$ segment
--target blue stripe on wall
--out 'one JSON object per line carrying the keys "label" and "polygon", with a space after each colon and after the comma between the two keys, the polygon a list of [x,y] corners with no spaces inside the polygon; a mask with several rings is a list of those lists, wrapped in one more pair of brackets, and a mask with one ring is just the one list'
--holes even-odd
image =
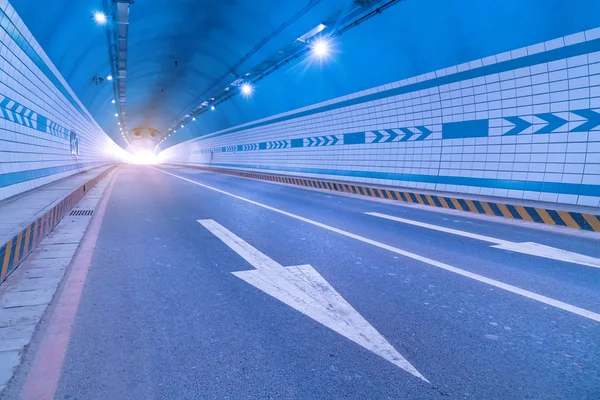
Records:
{"label": "blue stripe on wall", "polygon": [[512,70],[589,53],[600,51],[600,38],[590,41],[584,42],[548,51],[526,56],[468,70],[428,80],[351,99],[304,111],[298,112],[264,121],[255,123],[251,123],[245,126],[234,128],[218,133],[210,133],[200,136],[197,140],[202,140],[230,134],[275,123],[316,114],[362,103],[372,101],[434,87]]}
{"label": "blue stripe on wall", "polygon": [[308,168],[297,168],[283,167],[283,168],[264,166],[218,163],[206,164],[208,163],[189,163],[192,165],[202,165],[216,167],[247,169],[255,169],[284,172],[308,173],[312,174],[381,179],[427,183],[456,185],[518,190],[534,190],[551,193],[593,196],[600,196],[600,185],[544,182],[528,181],[515,181],[498,179],[448,176],[423,175],[417,174],[390,173],[371,171],[335,170]]}
{"label": "blue stripe on wall", "polygon": [[46,132],[48,128],[48,118],[45,117],[39,114],[38,113],[36,129],[39,131]]}
{"label": "blue stripe on wall", "polygon": [[357,132],[359,133],[354,133],[344,134],[344,144],[348,145],[349,144],[364,144],[366,140],[365,139],[365,132]]}
{"label": "blue stripe on wall", "polygon": [[50,81],[73,106],[85,118],[90,122],[92,122],[88,116],[57,77],[50,69],[39,55],[7,16],[1,8],[0,11],[0,25],[22,50],[44,74]]}
{"label": "blue stripe on wall", "polygon": [[481,137],[487,137],[489,134],[489,120],[485,119],[486,120],[475,120],[456,122],[442,124],[442,138],[445,139],[468,138]]}
{"label": "blue stripe on wall", "polygon": [[0,188],[16,184],[25,182],[30,180],[37,179],[60,173],[70,171],[77,169],[86,169],[95,166],[104,165],[107,163],[99,162],[93,163],[82,163],[61,166],[51,167],[21,171],[10,173],[0,174]]}

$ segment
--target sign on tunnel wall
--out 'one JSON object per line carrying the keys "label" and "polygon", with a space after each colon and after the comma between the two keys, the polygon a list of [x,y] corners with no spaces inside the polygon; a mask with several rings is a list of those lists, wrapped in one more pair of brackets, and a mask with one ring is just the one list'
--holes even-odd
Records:
{"label": "sign on tunnel wall", "polygon": [[70,135],[70,151],[72,155],[79,156],[79,139],[77,133],[71,130]]}

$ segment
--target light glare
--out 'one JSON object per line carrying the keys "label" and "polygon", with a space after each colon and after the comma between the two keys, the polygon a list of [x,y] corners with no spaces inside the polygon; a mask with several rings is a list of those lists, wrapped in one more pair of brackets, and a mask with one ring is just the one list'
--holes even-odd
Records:
{"label": "light glare", "polygon": [[94,18],[95,22],[99,25],[103,25],[107,23],[107,19],[106,15],[103,12],[97,11],[95,12],[94,13]]}
{"label": "light glare", "polygon": [[107,78],[108,81],[112,81],[113,79],[112,75],[108,75]]}
{"label": "light glare", "polygon": [[312,44],[311,48],[314,55],[320,58],[326,57],[329,53],[330,52],[329,43],[326,41],[322,39],[318,39]]}
{"label": "light glare", "polygon": [[215,110],[215,106],[211,106],[211,110],[214,111]]}
{"label": "light glare", "polygon": [[244,96],[249,96],[252,94],[253,90],[252,86],[248,83],[244,83],[241,87],[241,91]]}

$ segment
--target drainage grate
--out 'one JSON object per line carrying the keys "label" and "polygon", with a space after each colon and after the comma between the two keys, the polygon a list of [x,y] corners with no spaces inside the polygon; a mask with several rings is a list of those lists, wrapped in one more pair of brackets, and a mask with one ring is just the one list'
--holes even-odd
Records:
{"label": "drainage grate", "polygon": [[84,209],[76,209],[78,210],[73,210],[70,212],[70,216],[89,216],[93,215],[94,210]]}

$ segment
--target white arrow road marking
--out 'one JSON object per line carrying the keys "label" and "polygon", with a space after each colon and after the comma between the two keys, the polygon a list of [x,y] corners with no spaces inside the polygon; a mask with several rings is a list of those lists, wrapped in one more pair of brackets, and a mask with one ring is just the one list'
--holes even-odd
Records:
{"label": "white arrow road marking", "polygon": [[268,205],[207,185],[195,181],[154,167],[148,167],[158,171],[215,192],[220,193],[271,211],[344,236],[403,256],[458,275],[522,296],[565,311],[599,322],[600,322],[600,314],[592,311],[533,292],[490,278],[441,262],[362,236],[307,218]]}
{"label": "white arrow road marking", "polygon": [[213,220],[197,220],[201,224],[254,267],[256,270],[233,272],[234,275],[309,317],[347,338],[404,370],[423,380],[429,382],[365,319],[310,265],[293,266],[285,268]]}
{"label": "white arrow road marking", "polygon": [[374,212],[367,212],[366,214],[398,222],[412,225],[470,238],[495,244],[491,247],[535,256],[588,266],[598,268],[600,268],[600,259],[532,242],[525,242],[519,243],[482,235],[426,223]]}

